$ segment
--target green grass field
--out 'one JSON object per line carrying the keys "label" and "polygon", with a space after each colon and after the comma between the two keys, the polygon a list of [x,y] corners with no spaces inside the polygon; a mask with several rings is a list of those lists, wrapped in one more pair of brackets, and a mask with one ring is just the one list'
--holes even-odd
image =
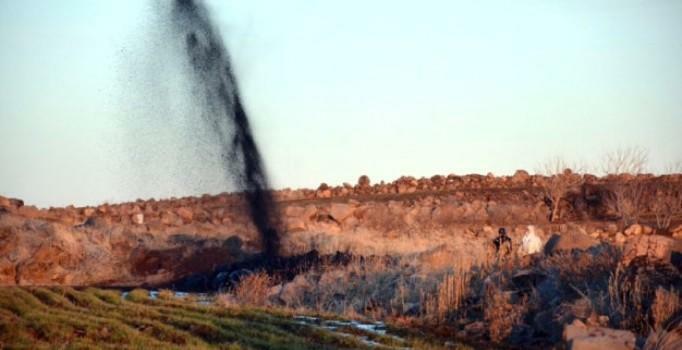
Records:
{"label": "green grass field", "polygon": [[[407,341],[353,329],[354,336],[299,323],[292,318],[293,314],[283,310],[266,310],[242,307],[223,307],[199,304],[194,301],[174,298],[158,299],[149,299],[145,291],[133,291],[124,299],[119,291],[95,289],[77,290],[69,288],[22,288],[8,287],[0,289],[0,349],[91,349],[96,348],[141,349],[157,348],[166,349],[285,349],[406,348],[437,348],[423,341],[411,339]],[[374,342],[372,346],[361,340],[362,336]]]}

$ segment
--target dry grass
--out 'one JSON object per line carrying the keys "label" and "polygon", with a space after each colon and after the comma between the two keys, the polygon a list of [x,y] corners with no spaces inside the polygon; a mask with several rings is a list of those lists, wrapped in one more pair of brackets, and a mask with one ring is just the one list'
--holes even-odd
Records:
{"label": "dry grass", "polygon": [[663,329],[666,324],[681,310],[682,305],[679,293],[675,289],[667,290],[662,287],[658,287],[655,292],[654,302],[651,308],[651,314],[653,321],[654,329]]}
{"label": "dry grass", "polygon": [[126,299],[133,302],[143,302],[149,299],[149,293],[147,290],[141,289],[135,289],[131,291],[126,295]]}
{"label": "dry grass", "polygon": [[629,328],[640,327],[646,324],[646,314],[643,303],[645,295],[646,284],[639,274],[631,275],[624,272],[624,268],[619,266],[609,279],[608,292],[612,315],[615,316],[616,322],[621,328]]}
{"label": "dry grass", "polygon": [[670,322],[668,327],[655,328],[650,332],[642,349],[645,350],[676,350],[682,348],[682,316],[680,316]]}
{"label": "dry grass", "polygon": [[175,297],[175,293],[172,291],[168,289],[160,289],[158,293],[158,298],[161,300],[167,301],[171,300]]}
{"label": "dry grass", "polygon": [[266,306],[268,299],[268,293],[273,284],[272,278],[266,272],[259,272],[247,276],[242,279],[234,289],[233,293],[237,302],[241,304],[255,306]]}
{"label": "dry grass", "polygon": [[454,273],[446,274],[438,286],[435,294],[431,296],[427,296],[424,301],[425,316],[438,322],[443,322],[453,318],[461,317],[463,313],[464,300],[468,297],[471,278],[470,272],[462,269]]}

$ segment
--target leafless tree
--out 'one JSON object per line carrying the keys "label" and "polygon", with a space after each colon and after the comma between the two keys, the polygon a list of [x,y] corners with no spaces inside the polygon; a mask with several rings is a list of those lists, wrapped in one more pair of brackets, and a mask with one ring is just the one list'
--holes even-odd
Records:
{"label": "leafless tree", "polygon": [[607,175],[614,175],[629,174],[634,175],[643,173],[646,169],[648,161],[648,151],[639,147],[628,147],[626,148],[621,148],[606,154],[603,159],[602,168],[603,172]]}
{"label": "leafless tree", "polygon": [[620,218],[622,229],[634,223],[638,222],[644,200],[643,199],[645,192],[645,184],[636,178],[632,179],[623,178],[622,175],[637,175],[645,172],[647,168],[648,157],[648,153],[645,149],[638,147],[627,147],[605,154],[602,166],[603,171],[607,175],[614,175],[616,176],[608,185],[609,194],[605,197],[605,204],[615,211]]}
{"label": "leafless tree", "polygon": [[[561,218],[561,203],[570,191],[576,189],[583,184],[584,180],[582,175],[574,172],[565,160],[560,157],[553,157],[544,162],[541,166],[540,172],[546,176],[543,188],[545,195],[545,199],[550,209],[550,214],[549,218],[550,222],[555,222]],[[582,170],[576,170],[579,172]]]}

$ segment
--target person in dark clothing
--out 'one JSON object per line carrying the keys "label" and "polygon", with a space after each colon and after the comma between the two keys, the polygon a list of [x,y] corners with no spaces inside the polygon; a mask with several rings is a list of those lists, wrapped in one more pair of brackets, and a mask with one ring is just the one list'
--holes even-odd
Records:
{"label": "person in dark clothing", "polygon": [[506,229],[501,227],[498,231],[498,237],[492,241],[496,247],[496,251],[498,255],[507,255],[511,254],[512,250],[512,243],[511,238],[507,236]]}

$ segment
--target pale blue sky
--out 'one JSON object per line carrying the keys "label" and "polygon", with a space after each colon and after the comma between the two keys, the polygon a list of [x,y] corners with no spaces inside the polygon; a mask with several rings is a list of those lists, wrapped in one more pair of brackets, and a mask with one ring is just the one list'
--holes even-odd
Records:
{"label": "pale blue sky", "polygon": [[[604,152],[629,145],[649,149],[652,171],[682,158],[682,1],[288,1],[213,1],[207,2],[232,54],[241,89],[275,187],[314,187],[321,183],[353,182],[363,173],[374,181],[395,179],[401,175],[425,176],[453,173],[509,174],[520,167],[533,171],[542,160],[557,155],[595,165]],[[98,203],[143,198],[219,192],[229,188],[196,129],[181,75],[173,68],[182,57],[173,57],[158,21],[158,1],[0,0],[0,195],[16,196],[39,206]]]}

